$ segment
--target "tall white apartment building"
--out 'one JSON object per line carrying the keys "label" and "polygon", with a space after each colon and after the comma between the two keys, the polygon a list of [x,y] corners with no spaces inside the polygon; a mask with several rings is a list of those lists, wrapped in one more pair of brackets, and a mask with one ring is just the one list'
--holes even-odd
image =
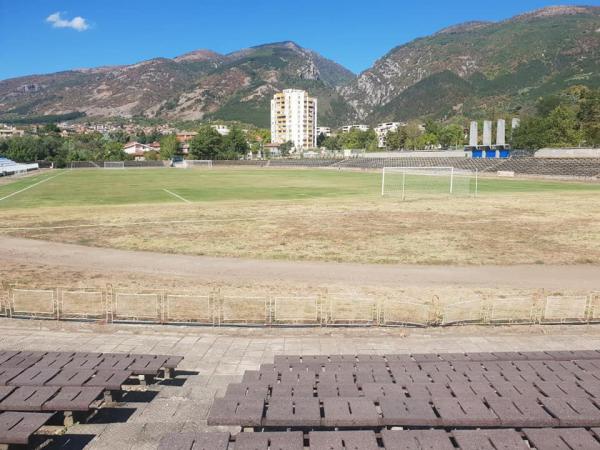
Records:
{"label": "tall white apartment building", "polygon": [[306,91],[294,89],[287,89],[280,93],[276,93],[271,101],[271,142],[280,144],[291,141],[296,149],[309,148],[314,148],[317,144],[317,99],[310,97]]}

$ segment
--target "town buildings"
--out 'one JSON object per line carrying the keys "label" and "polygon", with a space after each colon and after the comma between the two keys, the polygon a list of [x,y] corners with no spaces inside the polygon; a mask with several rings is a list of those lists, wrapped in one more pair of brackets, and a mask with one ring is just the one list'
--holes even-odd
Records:
{"label": "town buildings", "polygon": [[316,147],[317,143],[317,99],[310,97],[306,91],[294,89],[287,89],[282,92],[276,93],[271,101],[271,139],[272,143],[282,144],[286,142],[292,142],[296,150]]}

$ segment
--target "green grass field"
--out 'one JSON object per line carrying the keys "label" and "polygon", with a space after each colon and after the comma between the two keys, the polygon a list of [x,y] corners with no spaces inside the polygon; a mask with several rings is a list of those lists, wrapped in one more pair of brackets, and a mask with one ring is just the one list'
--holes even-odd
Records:
{"label": "green grass field", "polygon": [[[164,203],[199,202],[234,200],[288,200],[292,201],[310,198],[350,198],[378,196],[380,192],[381,174],[376,172],[360,172],[317,170],[277,170],[237,169],[189,170],[158,169],[152,170],[130,169],[126,170],[77,170],[55,171],[20,179],[0,186],[0,208],[21,208]],[[479,179],[479,194],[484,195],[495,195],[521,193],[564,192],[600,192],[600,184],[573,183],[552,181],[492,179]],[[431,177],[412,177],[411,192],[427,191],[432,182]]]}

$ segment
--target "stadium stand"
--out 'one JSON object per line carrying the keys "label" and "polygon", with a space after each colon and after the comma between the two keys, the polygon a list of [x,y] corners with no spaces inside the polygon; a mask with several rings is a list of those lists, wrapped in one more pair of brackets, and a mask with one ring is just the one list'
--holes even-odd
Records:
{"label": "stadium stand", "polygon": [[37,170],[39,169],[39,163],[25,164],[17,163],[7,158],[0,156],[0,176],[8,176],[21,173],[26,173],[30,171]]}
{"label": "stadium stand", "polygon": [[510,352],[436,354],[346,355],[276,355],[273,364],[262,364],[258,370],[246,371],[241,383],[229,385],[224,397],[215,398],[206,422],[212,426],[241,426],[243,430],[234,435],[220,431],[173,433],[164,436],[158,449],[184,449],[205,448],[210,441],[216,449],[328,449],[480,449],[600,449],[600,380],[600,350],[580,351]]}
{"label": "stadium stand", "polygon": [[504,160],[496,167],[496,170],[507,171],[513,171],[518,174],[556,176],[567,176],[593,178],[600,178],[600,158],[513,158]]}
{"label": "stadium stand", "polygon": [[175,356],[107,353],[10,351],[0,351],[0,446],[17,445],[28,445],[32,435],[52,418],[61,416],[66,427],[82,419],[116,397],[120,398],[123,388],[133,377],[137,377],[140,383],[152,380],[159,376],[167,380],[183,358]]}
{"label": "stadium stand", "polygon": [[265,166],[269,161],[265,160],[213,160],[213,166],[242,166],[261,167]]}
{"label": "stadium stand", "polygon": [[[495,173],[499,171],[513,172],[516,174],[555,177],[600,178],[600,158],[538,158],[525,156],[506,159],[489,159],[457,157],[355,157],[343,159],[323,158],[252,160],[213,160],[213,166],[246,167],[260,167],[325,168],[376,170],[386,167],[452,167],[456,169],[484,173]],[[166,167],[162,161],[124,161],[124,168],[131,168]],[[96,168],[103,167],[104,161],[82,161],[69,163],[71,168]],[[0,171],[2,162],[0,158]]]}
{"label": "stadium stand", "polygon": [[340,161],[337,159],[325,159],[315,158],[313,159],[277,159],[271,160],[269,166],[272,167],[305,167],[309,168],[314,167],[328,167],[333,165]]}

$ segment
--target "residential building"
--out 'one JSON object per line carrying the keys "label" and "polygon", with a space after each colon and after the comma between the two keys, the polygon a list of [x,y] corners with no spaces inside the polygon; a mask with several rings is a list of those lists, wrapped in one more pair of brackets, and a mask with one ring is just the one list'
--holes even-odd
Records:
{"label": "residential building", "polygon": [[229,134],[230,130],[228,126],[227,125],[219,124],[214,124],[216,125],[211,125],[217,132],[223,136],[225,136]]}
{"label": "residential building", "polygon": [[346,125],[341,128],[342,133],[346,133],[351,131],[352,130],[356,129],[360,131],[367,131],[369,130],[369,126],[364,124],[354,124],[350,125]]}
{"label": "residential building", "polygon": [[177,132],[176,137],[177,141],[181,143],[187,143],[191,141],[197,134],[196,132]]}
{"label": "residential building", "polygon": [[143,160],[145,153],[156,149],[153,146],[136,142],[131,142],[123,145],[123,150],[126,154],[131,155],[137,160]]}
{"label": "residential building", "polygon": [[19,136],[23,136],[24,134],[24,130],[18,129],[17,128],[12,126],[0,125],[0,138],[5,138]]}
{"label": "residential building", "polygon": [[378,148],[386,148],[386,137],[389,132],[394,132],[400,127],[406,124],[399,122],[389,122],[387,123],[381,123],[376,127],[374,129],[377,135],[378,141]]}
{"label": "residential building", "polygon": [[331,128],[329,127],[317,127],[317,132],[316,130],[317,136],[318,136],[322,134],[327,137],[331,136]]}
{"label": "residential building", "polygon": [[294,89],[287,89],[280,93],[276,93],[271,101],[271,142],[280,144],[291,141],[295,149],[312,148],[316,147],[317,143],[317,99],[310,97],[306,91]]}

